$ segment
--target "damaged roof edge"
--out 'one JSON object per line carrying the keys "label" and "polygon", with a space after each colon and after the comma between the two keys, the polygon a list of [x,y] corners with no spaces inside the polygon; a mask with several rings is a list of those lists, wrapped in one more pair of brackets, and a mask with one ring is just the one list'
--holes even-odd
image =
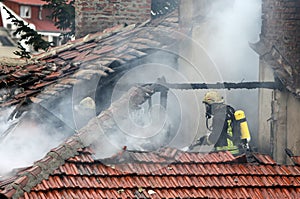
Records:
{"label": "damaged roof edge", "polygon": [[261,58],[263,60],[273,69],[275,75],[281,82],[286,88],[289,92],[293,94],[296,98],[300,98],[300,85],[296,85],[299,84],[297,80],[299,73],[296,69],[282,54],[276,47],[276,46],[271,44],[267,41],[265,39],[261,39],[259,42],[255,43],[249,43],[249,45]]}

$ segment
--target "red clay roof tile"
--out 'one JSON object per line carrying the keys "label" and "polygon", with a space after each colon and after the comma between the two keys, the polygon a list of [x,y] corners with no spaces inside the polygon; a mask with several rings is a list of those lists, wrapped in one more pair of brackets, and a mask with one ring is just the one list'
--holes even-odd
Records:
{"label": "red clay roof tile", "polygon": [[43,179],[41,183],[42,185],[44,190],[46,190],[50,188],[49,184],[44,178],[44,181]]}
{"label": "red clay roof tile", "polygon": [[9,198],[13,198],[12,197],[16,192],[17,190],[12,187],[8,189],[6,189],[2,191],[0,196],[3,195]]}
{"label": "red clay roof tile", "polygon": [[291,158],[294,163],[295,164],[299,166],[300,166],[300,156],[292,156]]}
{"label": "red clay roof tile", "polygon": [[31,18],[32,19],[26,19],[27,22],[35,25],[36,30],[39,31],[50,32],[61,33],[62,31],[58,28],[55,26],[54,22],[48,19],[45,19],[43,20]]}
{"label": "red clay roof tile", "polygon": [[38,93],[36,92],[40,92],[37,90],[28,90],[24,92],[14,96],[15,99],[21,99],[26,97],[30,97],[28,96]]}
{"label": "red clay roof tile", "polygon": [[97,46],[100,45],[94,42],[91,43],[87,43],[76,47],[77,50],[82,51],[90,49],[92,49]]}
{"label": "red clay roof tile", "polygon": [[263,154],[253,153],[253,155],[260,163],[265,164],[276,164],[276,163],[269,155]]}
{"label": "red clay roof tile", "polygon": [[109,52],[110,52],[116,49],[116,46],[107,46],[109,45],[100,47],[97,48],[92,51],[95,55],[96,53],[99,58],[99,55]]}

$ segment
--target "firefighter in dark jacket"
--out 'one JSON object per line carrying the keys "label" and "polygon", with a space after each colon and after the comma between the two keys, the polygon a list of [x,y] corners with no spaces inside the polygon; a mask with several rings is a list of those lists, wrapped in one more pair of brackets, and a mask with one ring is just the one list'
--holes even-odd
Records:
{"label": "firefighter in dark jacket", "polygon": [[[222,151],[224,150],[229,151],[233,154],[239,154],[239,143],[241,142],[240,125],[236,122],[235,117],[235,110],[231,106],[224,104],[224,100],[222,96],[218,92],[214,91],[210,91],[204,96],[203,103],[205,104],[206,112],[206,125],[211,134],[206,135],[202,137],[194,144],[190,146],[190,150],[194,148],[194,146],[201,145],[214,145],[214,149],[217,151]],[[212,119],[212,124],[210,127],[207,120]]]}

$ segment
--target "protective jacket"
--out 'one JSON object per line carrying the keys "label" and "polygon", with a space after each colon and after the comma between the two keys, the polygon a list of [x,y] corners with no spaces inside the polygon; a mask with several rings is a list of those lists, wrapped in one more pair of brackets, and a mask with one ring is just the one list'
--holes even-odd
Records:
{"label": "protective jacket", "polygon": [[231,106],[224,104],[212,104],[211,107],[211,112],[213,116],[212,119],[212,131],[210,135],[208,137],[208,142],[210,142],[210,144],[214,144],[215,149],[218,150],[226,150],[231,151],[231,153],[235,154],[239,153],[239,149],[238,148],[240,141],[240,128],[238,124],[235,119],[234,114],[235,110]]}

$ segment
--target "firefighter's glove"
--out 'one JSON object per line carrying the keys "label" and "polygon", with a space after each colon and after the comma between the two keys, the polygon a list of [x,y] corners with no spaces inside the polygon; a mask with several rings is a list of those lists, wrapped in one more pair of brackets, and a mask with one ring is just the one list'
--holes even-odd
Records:
{"label": "firefighter's glove", "polygon": [[197,141],[198,145],[210,145],[209,138],[208,140],[208,135],[207,135],[200,137]]}
{"label": "firefighter's glove", "polygon": [[200,137],[196,142],[196,143],[191,145],[190,147],[189,145],[189,150],[192,150],[194,147],[202,145],[210,145],[210,143],[208,139],[208,135],[207,135]]}

